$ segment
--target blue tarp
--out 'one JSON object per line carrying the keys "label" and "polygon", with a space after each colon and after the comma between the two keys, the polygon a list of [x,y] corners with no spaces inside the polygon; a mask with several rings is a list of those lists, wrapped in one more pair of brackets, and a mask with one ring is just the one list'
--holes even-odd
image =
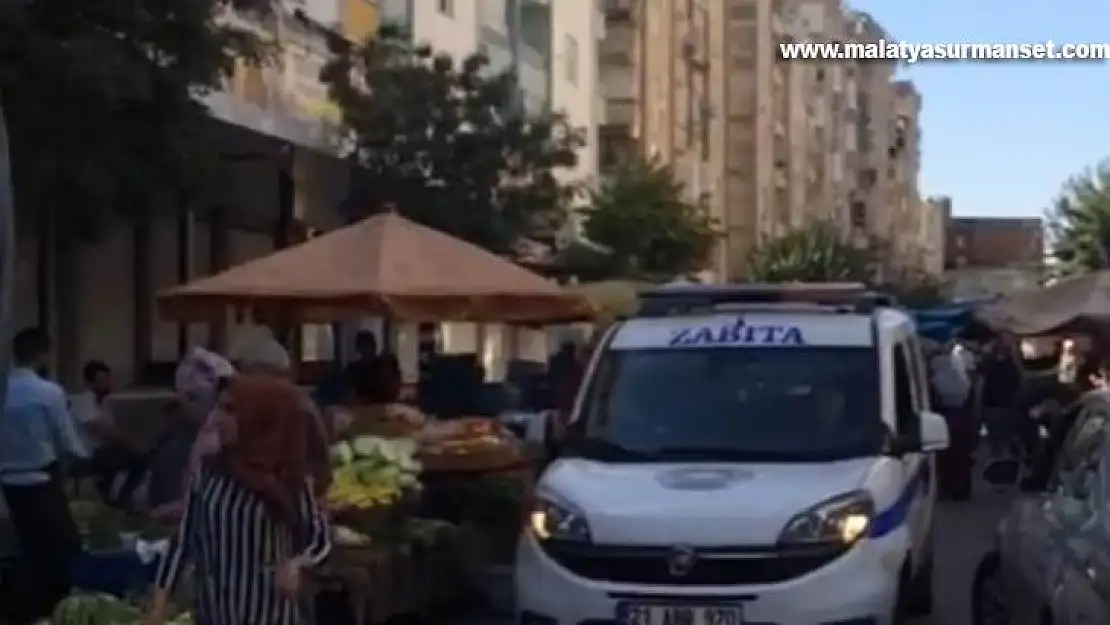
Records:
{"label": "blue tarp", "polygon": [[919,334],[926,337],[939,342],[946,342],[958,336],[963,329],[971,322],[973,313],[979,302],[974,303],[964,303],[927,309],[910,311],[916,322]]}

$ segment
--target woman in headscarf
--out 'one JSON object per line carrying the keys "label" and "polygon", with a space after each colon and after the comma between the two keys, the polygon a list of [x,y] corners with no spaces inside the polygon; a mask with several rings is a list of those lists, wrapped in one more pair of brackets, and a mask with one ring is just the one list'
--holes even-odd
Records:
{"label": "woman in headscarf", "polygon": [[304,570],[321,562],[331,550],[330,533],[326,519],[315,499],[309,447],[316,425],[304,406],[299,389],[289,380],[272,374],[240,372],[227,389],[224,407],[213,420],[219,450],[204,462],[198,476],[191,483],[179,528],[157,572],[154,597],[145,622],[156,625],[165,621],[168,598],[187,561],[194,563],[197,571],[194,617],[197,625],[243,625],[250,622],[271,625],[294,625],[303,621],[298,595]]}
{"label": "woman in headscarf", "polygon": [[[177,462],[178,470],[173,479],[187,491],[189,482],[199,474],[206,459],[219,451],[221,444],[217,426],[225,411],[221,405],[222,389],[238,374],[266,376],[285,381],[291,381],[292,363],[288,352],[265,327],[255,327],[248,330],[232,351],[232,362],[207,350],[200,350],[209,363],[208,367],[183,362],[179,371],[178,386],[187,390],[179,395],[192,396],[200,394],[208,401],[201,403],[193,403],[200,425],[192,432],[188,442],[187,460]],[[321,493],[327,489],[331,478],[328,449],[331,432],[308,395],[295,387],[298,399],[297,405],[307,416],[313,427],[309,429],[308,451],[316,492]],[[176,520],[182,512],[184,503],[182,499],[166,501],[163,497],[152,511],[153,518],[165,520]],[[216,375],[204,376],[203,371],[212,371]]]}
{"label": "woman in headscarf", "polygon": [[175,373],[175,400],[171,408],[174,419],[172,425],[152,455],[149,497],[153,517],[165,520],[176,520],[181,510],[184,481],[202,427],[216,407],[221,386],[236,372],[228,359],[206,349],[194,346],[181,361]]}

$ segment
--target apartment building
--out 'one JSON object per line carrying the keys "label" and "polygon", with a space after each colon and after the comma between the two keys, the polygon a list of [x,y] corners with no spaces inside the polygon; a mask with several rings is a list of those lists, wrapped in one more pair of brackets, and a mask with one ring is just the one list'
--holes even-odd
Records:
{"label": "apartment building", "polygon": [[946,276],[957,296],[969,297],[998,294],[1010,294],[1037,287],[1043,277],[1045,250],[1044,223],[1036,218],[996,217],[959,217],[950,219],[947,225],[944,261]]}
{"label": "apartment building", "polygon": [[[657,157],[670,164],[692,200],[704,202],[727,229],[728,217],[725,213],[727,191],[723,187],[726,120],[722,106],[725,68],[722,61],[725,32],[719,26],[727,3],[716,0],[608,0],[602,3],[605,20],[605,34],[598,57],[599,73],[605,110],[599,138],[600,165],[603,176],[636,159]],[[727,246],[721,245],[712,265],[716,277],[727,273]]]}
{"label": "apartment building", "polygon": [[[892,264],[907,270],[919,270],[923,263],[923,249],[926,243],[922,236],[922,222],[925,217],[925,206],[919,192],[920,154],[920,115],[922,104],[922,97],[912,82],[900,79],[892,84],[894,93],[891,142],[887,149],[888,157],[886,176],[890,196],[888,231],[878,233],[888,241],[897,241],[897,245],[892,248],[893,255]],[[904,233],[914,233],[912,237],[906,237]]]}
{"label": "apartment building", "polygon": [[[894,92],[893,85],[896,64],[882,60],[868,60],[847,66],[848,77],[855,89],[855,102],[857,110],[854,120],[856,140],[855,183],[850,205],[850,221],[854,234],[866,236],[891,232],[888,174],[893,131]],[[858,42],[873,42],[890,37],[884,28],[867,13],[852,11],[847,16],[849,21],[848,40]]]}
{"label": "apartment building", "polygon": [[[820,219],[835,222],[862,244],[900,232],[927,230],[918,188],[921,96],[909,81],[895,82],[895,63],[879,60],[860,62],[799,62],[780,59],[777,46],[781,42],[876,41],[890,37],[878,22],[866,13],[847,10],[841,0],[609,0],[605,5],[607,24],[599,60],[606,119],[600,138],[603,171],[638,155],[657,155],[669,162],[692,196],[706,200],[724,227],[725,237],[714,260],[715,273],[733,279],[744,275],[743,258],[763,239]],[[923,233],[899,264],[920,266],[925,243]]]}
{"label": "apartment building", "polygon": [[[774,126],[772,148],[774,155],[775,177],[772,211],[776,218],[772,225],[776,233],[788,228],[796,228],[816,220],[839,222],[846,213],[845,186],[845,162],[849,146],[844,142],[846,73],[842,63],[788,61],[776,58],[772,80]],[[773,26],[778,42],[825,42],[843,39],[847,25],[840,0],[789,0],[783,2],[773,18]]]}
{"label": "apartment building", "polygon": [[595,1],[559,2],[544,0],[380,0],[383,23],[395,24],[411,34],[414,41],[426,43],[459,59],[479,50],[488,56],[492,72],[515,67],[520,85],[522,107],[528,114],[539,114],[552,110],[565,112],[571,123],[585,130],[587,145],[580,153],[578,166],[566,178],[586,182],[596,179],[598,169],[598,127],[603,107],[599,96],[597,56],[605,22]]}
{"label": "apartment building", "polygon": [[609,0],[605,3],[606,33],[599,62],[607,112],[601,138],[602,169],[618,167],[632,158],[656,156],[670,163],[692,199],[701,199],[719,221],[725,236],[712,261],[712,277],[719,279],[737,278],[743,275],[743,259],[768,225],[774,173],[772,151],[772,69],[776,55],[772,43],[772,0]]}
{"label": "apartment building", "polygon": [[921,220],[920,237],[923,243],[921,267],[925,274],[934,278],[940,278],[944,275],[948,224],[951,218],[952,204],[952,198],[945,196],[935,196],[927,198],[924,202],[923,216]]}

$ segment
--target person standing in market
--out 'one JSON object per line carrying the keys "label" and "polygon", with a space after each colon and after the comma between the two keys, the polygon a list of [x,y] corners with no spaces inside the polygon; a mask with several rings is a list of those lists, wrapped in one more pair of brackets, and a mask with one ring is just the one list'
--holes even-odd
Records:
{"label": "person standing in market", "polygon": [[[1007,433],[1015,433],[1024,440],[1028,441],[1029,430],[1032,423],[1027,414],[1020,412],[1024,378],[1012,339],[1006,336],[999,336],[989,344],[978,364],[977,368],[980,378],[980,395],[979,402],[981,413],[980,423],[985,424],[989,432],[993,429],[993,435],[989,438],[992,445],[997,446],[999,442],[1007,440]],[[992,449],[996,453],[1003,453],[1008,450]],[[1036,428],[1033,426],[1032,435],[1036,436]]]}
{"label": "person standing in market", "polygon": [[[132,497],[145,479],[148,465],[146,449],[116,421],[109,400],[113,387],[110,367],[105,362],[93,360],[85,364],[83,374],[86,390],[74,398],[71,408],[87,447],[92,455],[84,473],[95,478],[97,489],[109,504],[126,508],[132,505]],[[121,472],[125,478],[117,494],[112,492],[117,477]]]}
{"label": "person standing in market", "polygon": [[971,480],[975,435],[970,410],[972,391],[972,382],[958,355],[934,342],[926,341],[928,359],[929,385],[932,398],[931,405],[944,416],[948,424],[951,443],[948,449],[939,454],[938,471],[938,481],[943,494],[955,500],[963,501],[970,498],[972,489]]}
{"label": "person standing in market", "polygon": [[166,621],[170,594],[188,562],[194,563],[197,573],[193,619],[197,625],[296,625],[306,621],[300,594],[305,571],[323,561],[331,551],[329,522],[315,499],[308,442],[316,425],[304,408],[301,392],[291,381],[270,375],[241,373],[231,381],[226,394],[226,404],[215,422],[220,449],[205,462],[197,478],[191,482],[179,527],[157,573],[153,598],[144,620],[147,625],[160,625]]}
{"label": "person standing in market", "polygon": [[71,458],[86,459],[89,453],[69,411],[65,391],[57,384],[40,376],[38,372],[45,368],[50,346],[49,337],[40,329],[26,329],[15,335],[12,345],[13,367],[7,381],[7,395],[0,419],[0,484],[19,542],[21,552],[20,571],[16,581],[21,605],[13,607],[22,614],[12,615],[22,622],[30,622],[50,615],[54,607],[70,590],[69,566],[71,558],[81,550],[80,536],[70,512],[65,490],[63,464]]}
{"label": "person standing in market", "polygon": [[356,399],[363,403],[374,404],[389,404],[397,402],[401,394],[402,378],[399,364],[395,356],[379,351],[378,340],[372,331],[365,330],[359,332],[355,339],[355,348],[358,356],[356,360],[348,365],[345,370],[345,377]]}

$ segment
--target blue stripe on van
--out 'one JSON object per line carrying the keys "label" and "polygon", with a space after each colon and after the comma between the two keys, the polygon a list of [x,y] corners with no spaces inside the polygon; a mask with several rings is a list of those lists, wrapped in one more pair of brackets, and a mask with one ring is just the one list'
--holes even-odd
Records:
{"label": "blue stripe on van", "polygon": [[930,461],[926,458],[921,461],[917,469],[908,481],[903,490],[895,501],[887,508],[878,512],[871,523],[869,535],[872,538],[880,538],[895,531],[903,525],[907,520],[911,506],[916,496],[928,487]]}

